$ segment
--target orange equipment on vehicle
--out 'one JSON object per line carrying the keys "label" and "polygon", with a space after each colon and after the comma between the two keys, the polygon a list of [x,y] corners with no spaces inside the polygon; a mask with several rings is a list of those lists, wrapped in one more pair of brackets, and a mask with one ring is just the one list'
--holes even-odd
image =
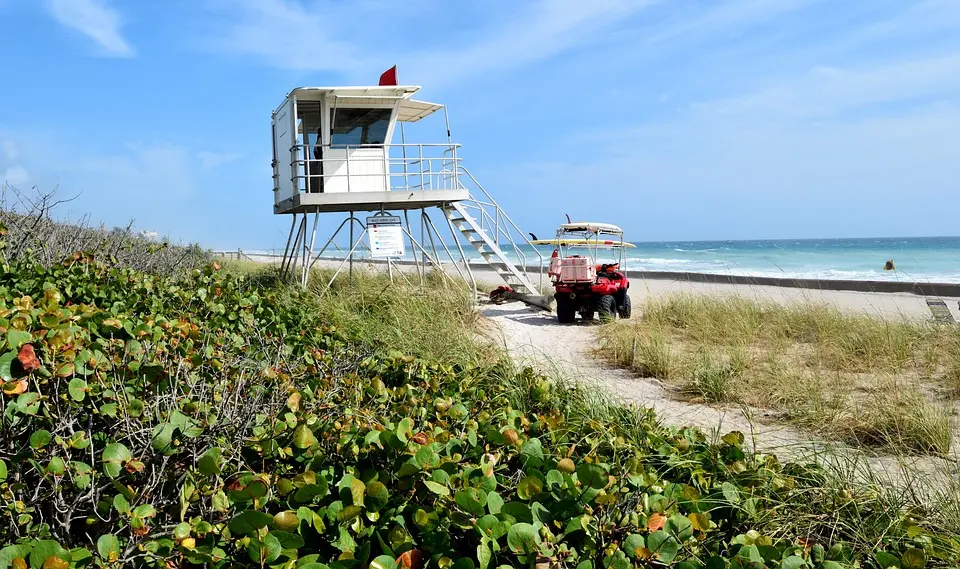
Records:
{"label": "orange equipment on vehicle", "polygon": [[560,271],[561,263],[557,249],[554,249],[553,254],[552,252],[550,263],[548,269],[548,277],[560,277]]}

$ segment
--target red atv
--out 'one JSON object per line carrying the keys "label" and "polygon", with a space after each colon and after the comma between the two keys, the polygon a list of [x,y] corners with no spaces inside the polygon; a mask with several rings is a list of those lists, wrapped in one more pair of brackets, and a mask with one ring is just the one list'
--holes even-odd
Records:
{"label": "red atv", "polygon": [[[620,268],[624,263],[623,247],[634,247],[634,245],[624,242],[622,229],[614,225],[599,223],[567,223],[560,226],[555,239],[536,241],[532,244],[551,244],[557,247],[552,256],[548,273],[554,285],[557,317],[560,323],[573,323],[578,312],[583,320],[593,320],[596,313],[602,322],[618,318],[631,318],[631,303],[628,295],[629,279]],[[595,264],[594,260],[601,249],[617,252],[614,262]],[[569,254],[571,249],[586,249],[585,255]]]}

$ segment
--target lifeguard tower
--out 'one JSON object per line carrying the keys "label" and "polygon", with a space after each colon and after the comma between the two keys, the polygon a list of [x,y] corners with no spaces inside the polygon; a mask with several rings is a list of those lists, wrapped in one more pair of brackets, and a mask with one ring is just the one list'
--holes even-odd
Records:
{"label": "lifeguard tower", "polygon": [[[516,292],[531,297],[533,305],[550,306],[531,276],[536,270],[542,286],[543,257],[490,195],[461,163],[458,144],[453,144],[445,106],[412,98],[420,87],[397,85],[394,67],[381,77],[380,85],[345,87],[300,87],[292,90],[272,115],[274,214],[291,216],[291,225],[281,269],[306,284],[310,270],[345,228],[349,229],[350,248],[333,278],[348,262],[351,268],[358,248],[366,248],[371,255],[395,264],[405,252],[407,243],[421,280],[428,266],[447,274],[439,251],[444,251],[451,265],[477,293],[477,285],[462,240],[480,255],[473,260],[488,265]],[[405,142],[404,124],[418,121],[443,109],[447,141],[431,143]],[[348,214],[319,251],[314,252],[320,213]],[[451,252],[429,212],[440,210],[457,252]],[[420,214],[420,232],[416,239],[410,222],[411,212]],[[313,214],[312,231],[308,231],[308,217]],[[369,213],[362,221],[357,213]],[[399,133],[400,143],[393,142]]]}

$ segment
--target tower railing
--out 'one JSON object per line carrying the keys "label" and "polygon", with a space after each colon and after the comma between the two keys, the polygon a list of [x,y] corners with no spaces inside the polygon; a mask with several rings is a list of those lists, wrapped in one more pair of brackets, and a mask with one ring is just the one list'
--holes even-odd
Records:
{"label": "tower railing", "polygon": [[[297,173],[292,177],[293,185],[301,194],[320,190],[328,180],[342,180],[347,192],[358,191],[372,191],[362,179],[381,178],[387,181],[378,191],[414,191],[457,190],[462,188],[457,178],[459,174],[457,151],[459,145],[447,143],[427,144],[412,144],[371,145],[321,145],[321,159],[314,158],[315,145],[298,144],[290,149],[298,157],[291,162],[291,171]],[[382,150],[382,155],[366,154],[362,150]]]}

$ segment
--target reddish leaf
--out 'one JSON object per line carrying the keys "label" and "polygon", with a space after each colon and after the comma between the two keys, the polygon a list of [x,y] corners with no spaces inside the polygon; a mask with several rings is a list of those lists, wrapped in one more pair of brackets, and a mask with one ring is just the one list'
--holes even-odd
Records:
{"label": "reddish leaf", "polygon": [[659,513],[655,513],[648,518],[647,527],[650,532],[655,532],[660,530],[664,528],[666,520],[666,517]]}
{"label": "reddish leaf", "polygon": [[426,433],[420,432],[413,436],[412,440],[418,444],[422,445],[426,444],[428,439]]}
{"label": "reddish leaf", "polygon": [[25,344],[19,349],[18,358],[25,372],[30,373],[40,368],[41,364],[35,353],[32,344]]}
{"label": "reddish leaf", "polygon": [[422,569],[423,565],[423,553],[417,549],[412,549],[403,553],[397,558],[396,562],[399,569]]}

